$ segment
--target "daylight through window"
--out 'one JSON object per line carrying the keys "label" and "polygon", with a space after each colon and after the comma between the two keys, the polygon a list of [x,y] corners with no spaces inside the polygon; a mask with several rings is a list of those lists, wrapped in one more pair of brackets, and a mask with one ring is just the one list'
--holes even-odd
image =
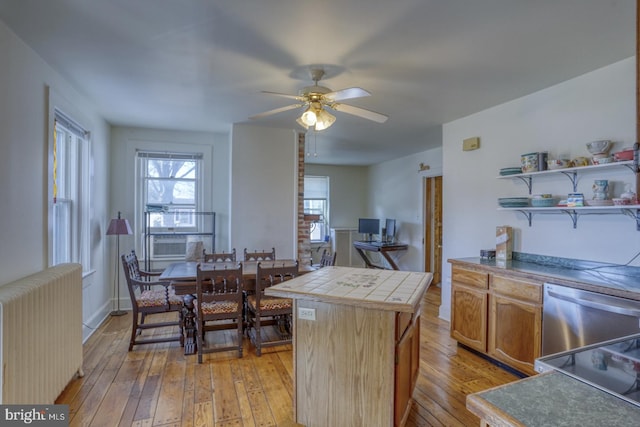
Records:
{"label": "daylight through window", "polygon": [[319,215],[319,220],[313,221],[311,225],[310,235],[311,242],[324,241],[328,235],[329,225],[328,210],[329,206],[329,177],[325,176],[304,176],[304,214]]}

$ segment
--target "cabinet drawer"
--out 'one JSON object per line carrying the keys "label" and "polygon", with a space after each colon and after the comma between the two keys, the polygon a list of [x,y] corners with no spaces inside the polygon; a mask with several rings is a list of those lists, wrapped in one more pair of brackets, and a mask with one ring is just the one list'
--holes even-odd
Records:
{"label": "cabinet drawer", "polygon": [[513,278],[492,274],[490,289],[494,292],[507,296],[536,303],[542,303],[542,283]]}
{"label": "cabinet drawer", "polygon": [[452,281],[464,284],[482,289],[488,289],[488,273],[471,270],[466,269],[458,267],[452,267]]}

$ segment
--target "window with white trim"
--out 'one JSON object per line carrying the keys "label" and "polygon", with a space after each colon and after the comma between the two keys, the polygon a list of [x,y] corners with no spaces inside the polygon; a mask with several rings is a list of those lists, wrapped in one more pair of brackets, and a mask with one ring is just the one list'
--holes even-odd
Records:
{"label": "window with white trim", "polygon": [[329,219],[328,215],[329,209],[329,176],[304,176],[304,213],[308,215],[318,215],[319,219],[315,220],[311,223],[310,236],[311,242],[324,242],[329,234]]}
{"label": "window with white trim", "polygon": [[199,153],[163,153],[144,151],[138,151],[139,191],[140,196],[137,205],[137,214],[144,224],[144,212],[149,212],[149,224],[151,232],[178,231],[191,232],[198,229],[198,219],[194,213],[201,210],[202,203],[201,198],[202,164],[203,155]]}
{"label": "window with white trim", "polygon": [[52,200],[50,216],[50,265],[72,262],[81,263],[84,271],[91,270],[89,221],[90,217],[90,151],[90,133],[59,110],[54,110],[54,129],[53,142],[50,152],[52,168]]}

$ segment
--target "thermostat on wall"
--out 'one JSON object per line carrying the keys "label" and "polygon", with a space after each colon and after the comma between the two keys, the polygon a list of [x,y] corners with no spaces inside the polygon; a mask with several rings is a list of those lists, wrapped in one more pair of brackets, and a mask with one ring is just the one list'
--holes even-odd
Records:
{"label": "thermostat on wall", "polygon": [[469,151],[474,150],[479,148],[479,144],[480,142],[479,137],[472,137],[463,140],[463,151]]}

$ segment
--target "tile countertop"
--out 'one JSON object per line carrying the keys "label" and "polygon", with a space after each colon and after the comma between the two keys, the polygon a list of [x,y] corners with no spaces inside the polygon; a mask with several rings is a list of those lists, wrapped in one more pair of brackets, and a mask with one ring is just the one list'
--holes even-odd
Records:
{"label": "tile countertop", "polygon": [[447,260],[453,265],[468,266],[480,266],[493,272],[498,273],[507,271],[511,274],[541,280],[548,282],[636,300],[640,300],[640,267],[635,267],[571,259],[519,253],[514,253],[514,259],[507,261],[488,260],[478,257],[460,258]]}
{"label": "tile countertop", "polygon": [[393,270],[369,269],[333,266],[321,268],[315,271],[265,289],[265,294],[275,296],[297,299],[303,299],[341,304],[355,305],[391,311],[412,313],[418,310],[423,297],[432,279],[432,273],[399,271]]}
{"label": "tile countertop", "polygon": [[548,372],[467,396],[466,407],[490,426],[528,427],[601,426],[637,426],[640,415],[640,407],[632,404],[559,372]]}

